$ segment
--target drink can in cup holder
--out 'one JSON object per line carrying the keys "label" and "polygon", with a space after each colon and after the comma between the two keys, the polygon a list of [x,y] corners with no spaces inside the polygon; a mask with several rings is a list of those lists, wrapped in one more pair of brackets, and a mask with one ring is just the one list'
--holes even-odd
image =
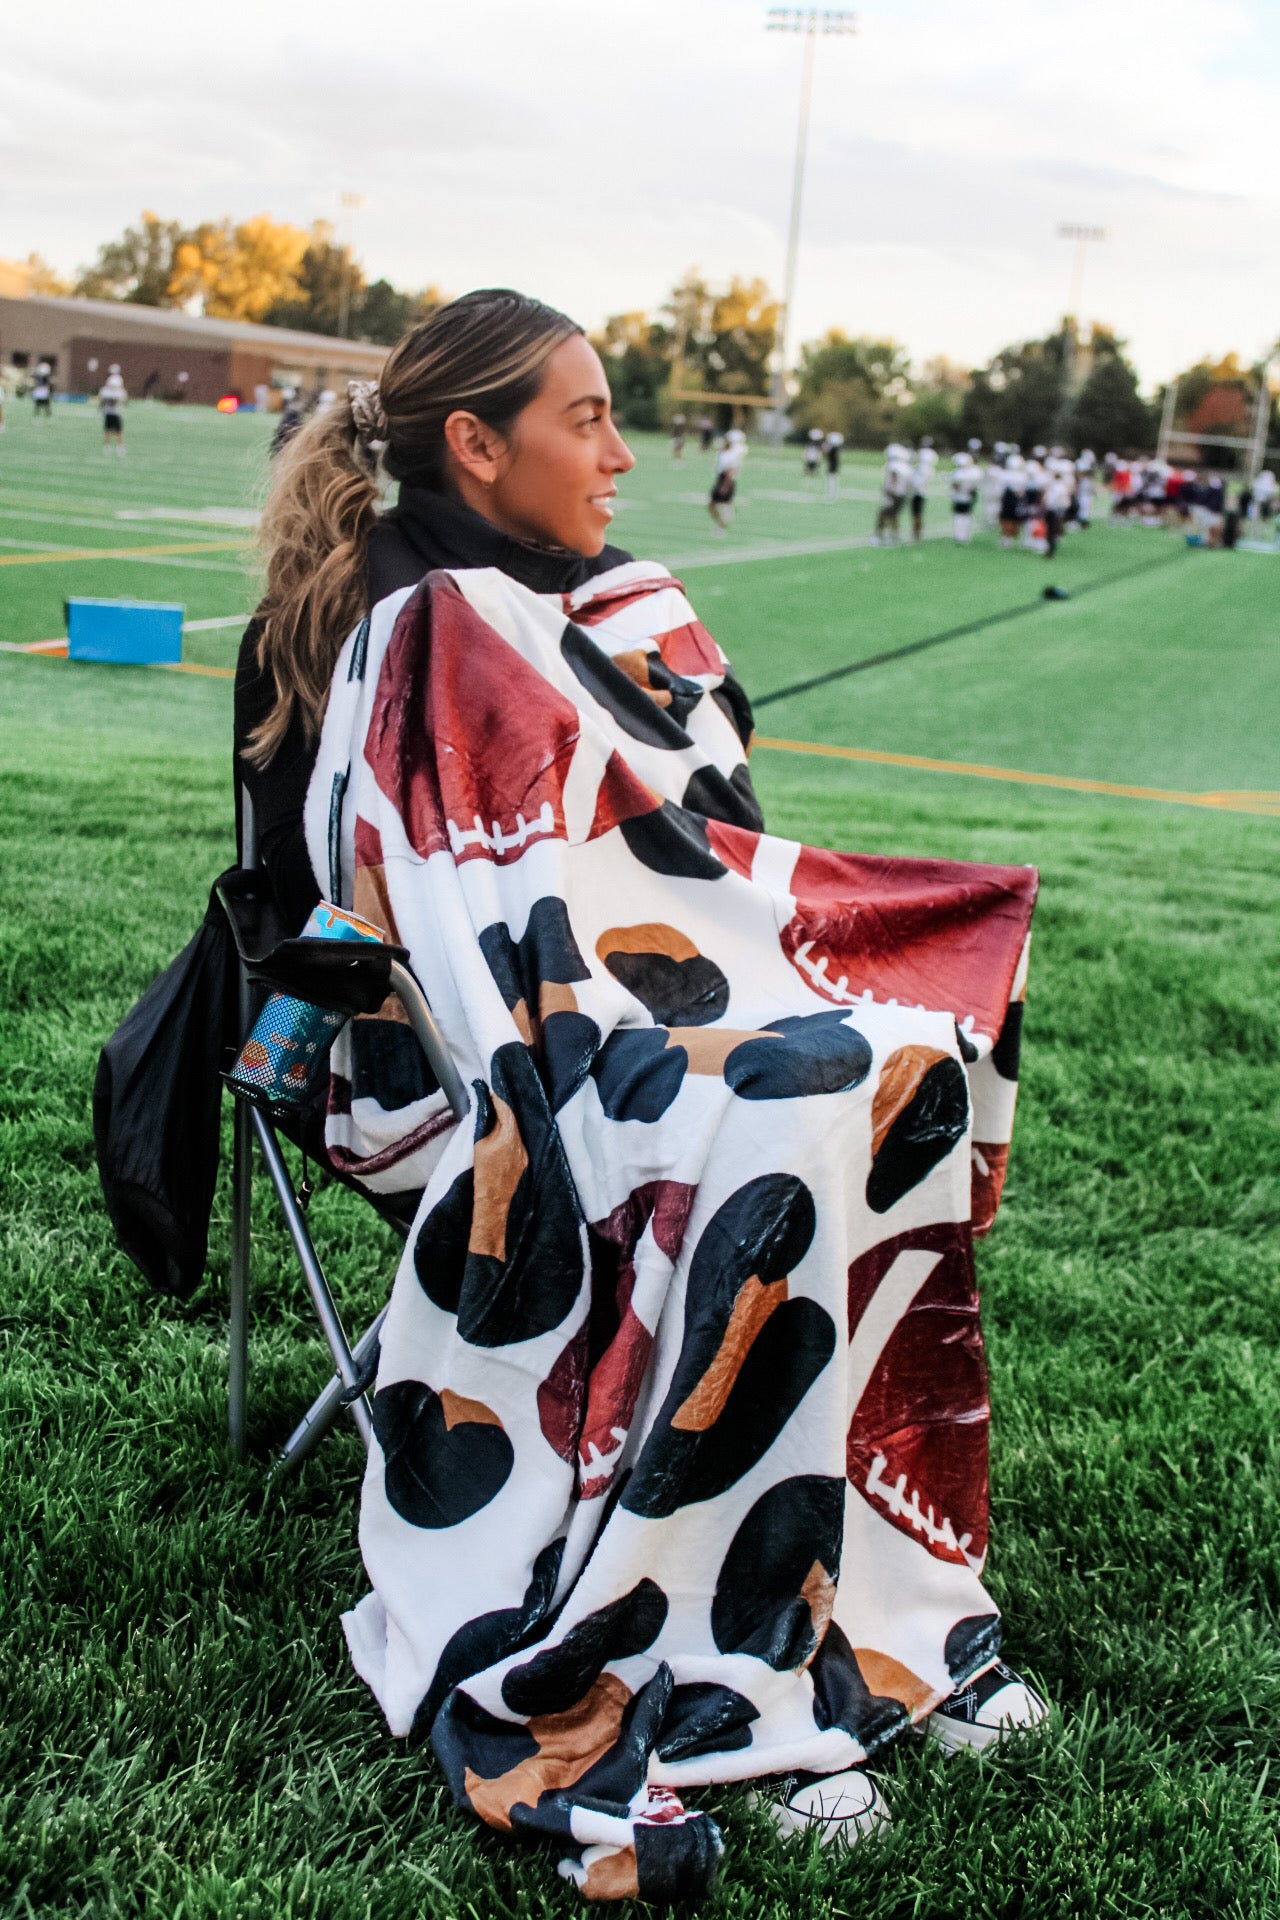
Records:
{"label": "drink can in cup holder", "polygon": [[[294,1108],[302,1104],[316,1085],[333,1042],[350,1016],[325,1009],[281,992],[271,992],[226,1079],[233,1089],[256,1104],[269,1109]],[[340,908],[321,900],[312,911],[301,933],[306,938],[383,942],[384,931]]]}

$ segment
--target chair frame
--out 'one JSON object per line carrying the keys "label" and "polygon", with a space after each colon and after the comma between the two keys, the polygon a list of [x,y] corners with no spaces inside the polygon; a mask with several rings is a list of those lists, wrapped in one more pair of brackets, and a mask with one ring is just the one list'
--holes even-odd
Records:
{"label": "chair frame", "polygon": [[[386,1307],[352,1346],[309,1231],[306,1210],[309,1191],[295,1189],[271,1115],[242,1094],[234,1098],[229,1306],[228,1425],[230,1451],[236,1462],[246,1459],[252,1238],[251,1223],[255,1140],[334,1364],[334,1375],[297,1424],[273,1462],[272,1476],[292,1470],[310,1456],[347,1407],[367,1450],[373,1433],[369,1393]],[[392,948],[389,983],[455,1116],[461,1121],[470,1107],[467,1092],[417,979]],[[247,1038],[255,1013],[255,984],[270,983],[270,956],[251,973],[243,958],[239,961],[238,1020],[241,1039]],[[251,800],[241,789],[240,864],[245,872],[262,869]],[[361,945],[361,954],[378,955],[388,950],[372,942]],[[282,991],[296,991],[282,981]]]}

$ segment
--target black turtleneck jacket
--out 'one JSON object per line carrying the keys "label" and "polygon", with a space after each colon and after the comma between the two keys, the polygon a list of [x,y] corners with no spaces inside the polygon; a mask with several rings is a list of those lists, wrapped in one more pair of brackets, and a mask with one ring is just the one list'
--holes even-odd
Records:
{"label": "black turtleneck jacket", "polygon": [[[519,542],[452,497],[403,484],[397,506],[380,519],[370,539],[366,561],[368,606],[419,581],[432,569],[495,567],[537,593],[568,592],[595,575],[631,560],[629,553],[607,545],[595,558]],[[234,734],[238,821],[241,782],[253,804],[260,853],[282,913],[299,931],[320,895],[306,848],[303,815],[305,797],[319,747],[296,714],[271,763],[259,771],[241,757],[251,733],[268,715],[275,699],[272,676],[258,666],[256,651],[261,625],[255,616],[246,629],[239,652],[234,699]]]}

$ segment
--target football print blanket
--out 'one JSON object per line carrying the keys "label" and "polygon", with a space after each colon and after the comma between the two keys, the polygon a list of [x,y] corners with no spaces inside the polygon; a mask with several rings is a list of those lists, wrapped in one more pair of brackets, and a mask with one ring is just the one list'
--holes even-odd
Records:
{"label": "football print blanket", "polygon": [[[999,1617],[981,1582],[987,1543],[987,1387],[971,1246],[997,1204],[1008,1150],[1033,870],[826,853],[763,833],[736,724],[743,710],[722,655],[665,569],[633,562],[563,598],[538,596],[490,569],[436,574],[379,604],[340,657],[308,804],[308,841],[322,886],[406,946],[473,1096],[467,1122],[455,1126],[437,1089],[406,1074],[384,1017],[335,1064],[332,1136],[370,1181],[426,1184],[383,1329],[359,1539],[374,1591],[344,1618],[351,1654],[397,1734],[430,1735],[458,1802],[504,1833],[555,1839],[585,1896],[663,1900],[699,1894],[714,1875],[721,1837],[691,1789],[798,1768],[830,1772],[861,1762],[993,1658]],[[373,1087],[378,1057],[400,1090]]]}

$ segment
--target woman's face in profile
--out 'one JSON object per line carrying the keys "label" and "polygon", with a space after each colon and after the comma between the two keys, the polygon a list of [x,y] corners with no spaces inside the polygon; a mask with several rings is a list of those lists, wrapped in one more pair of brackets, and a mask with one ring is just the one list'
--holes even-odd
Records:
{"label": "woman's face in profile", "polygon": [[548,360],[542,390],[519,414],[482,505],[487,517],[519,537],[564,547],[590,557],[599,553],[605,543],[613,511],[616,477],[634,466],[634,457],[612,421],[609,387],[600,358],[583,335],[575,335],[561,343]]}

